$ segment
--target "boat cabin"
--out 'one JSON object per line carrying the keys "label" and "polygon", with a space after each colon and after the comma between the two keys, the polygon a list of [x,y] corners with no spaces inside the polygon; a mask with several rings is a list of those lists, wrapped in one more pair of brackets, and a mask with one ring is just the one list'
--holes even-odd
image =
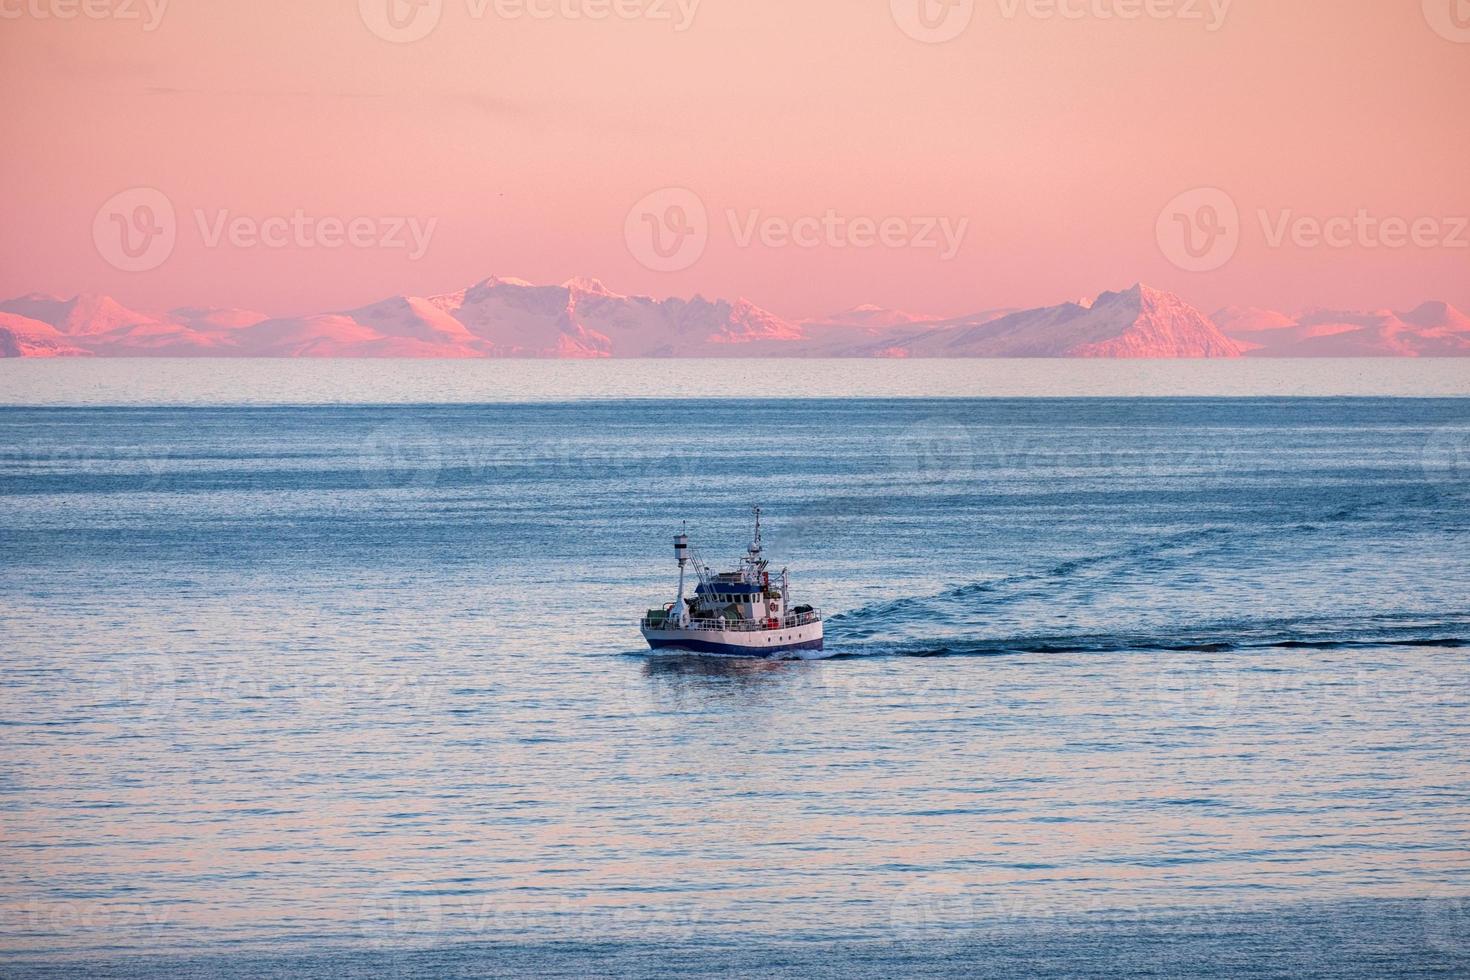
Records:
{"label": "boat cabin", "polygon": [[781,597],[779,591],[771,587],[768,582],[759,585],[746,582],[737,572],[709,577],[708,581],[700,583],[695,589],[693,617],[698,618],[724,618],[728,620],[754,621],[778,618],[782,615]]}

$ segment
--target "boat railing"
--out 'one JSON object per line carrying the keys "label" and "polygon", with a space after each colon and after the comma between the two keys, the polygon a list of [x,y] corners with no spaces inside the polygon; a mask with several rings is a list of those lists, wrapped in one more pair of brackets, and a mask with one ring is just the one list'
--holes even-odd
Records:
{"label": "boat railing", "polygon": [[[644,617],[640,622],[640,626],[644,628],[660,629],[683,628],[697,630],[736,632],[758,632],[771,630],[767,620],[726,620],[722,622],[717,619],[693,619],[684,627],[675,626],[669,619]],[[799,627],[821,621],[820,609],[804,613],[783,617],[777,628],[781,629]]]}

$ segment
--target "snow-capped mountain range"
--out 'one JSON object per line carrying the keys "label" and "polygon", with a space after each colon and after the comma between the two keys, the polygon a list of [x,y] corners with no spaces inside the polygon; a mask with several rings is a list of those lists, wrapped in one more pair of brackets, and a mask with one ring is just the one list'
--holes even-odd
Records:
{"label": "snow-capped mountain range", "polygon": [[494,276],[454,293],[428,297],[395,296],[358,309],[282,318],[248,310],[186,307],[159,314],[133,312],[106,295],[83,294],[70,300],[35,293],[0,303],[0,357],[161,356],[532,358],[783,356],[816,357],[1027,357],[1172,358],[1343,356],[1470,356],[1470,317],[1443,302],[1428,302],[1411,311],[1348,312],[1315,310],[1296,315],[1230,306],[1208,317],[1175,295],[1142,285],[1081,301],[1030,310],[995,309],[948,320],[867,305],[809,321],[788,321],[745,301],[621,296],[594,279],[574,279],[553,287]]}

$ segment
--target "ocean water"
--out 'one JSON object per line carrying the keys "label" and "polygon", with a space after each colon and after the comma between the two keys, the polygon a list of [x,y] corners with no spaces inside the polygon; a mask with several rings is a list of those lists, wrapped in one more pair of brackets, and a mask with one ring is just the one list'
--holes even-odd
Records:
{"label": "ocean water", "polygon": [[[850,975],[959,972],[1449,975],[1470,971],[1470,401],[1453,398],[672,398],[244,405],[211,389],[184,405],[13,405],[0,409],[0,973],[228,975],[698,973]],[[707,561],[732,562],[747,543],[753,503],[765,507],[768,554],[790,568],[795,596],[825,610],[830,660],[770,663],[649,655],[635,627],[642,610],[673,598],[672,534],[684,523]]]}

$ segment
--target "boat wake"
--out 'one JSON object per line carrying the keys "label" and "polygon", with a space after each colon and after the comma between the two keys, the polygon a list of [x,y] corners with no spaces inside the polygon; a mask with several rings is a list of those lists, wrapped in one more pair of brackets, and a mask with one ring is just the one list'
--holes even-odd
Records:
{"label": "boat wake", "polygon": [[828,617],[829,629],[838,630],[852,640],[874,635],[897,616],[915,616],[942,620],[959,606],[974,611],[972,600],[980,600],[986,608],[1051,596],[1062,582],[1074,588],[1090,580],[1101,580],[1125,570],[1156,572],[1168,565],[1188,560],[1213,547],[1234,543],[1237,533],[1221,528],[1204,528],[1110,553],[1066,560],[1042,570],[980,582],[959,584],[932,595],[902,597]]}
{"label": "boat wake", "polygon": [[1120,652],[1211,653],[1275,649],[1341,650],[1391,647],[1470,648],[1470,616],[1398,623],[1371,620],[1226,621],[1161,630],[1108,633],[1043,633],[975,638],[914,639],[895,642],[853,640],[834,628],[829,634],[829,647],[837,657],[895,656],[900,657],[997,656],[1028,654],[1087,654]]}
{"label": "boat wake", "polygon": [[1108,596],[1120,586],[1153,579],[1184,578],[1205,568],[1254,561],[1263,538],[1276,542],[1318,535],[1332,524],[1352,521],[1374,506],[1369,503],[1334,511],[1315,521],[1244,528],[1209,527],[1160,538],[1111,552],[1068,559],[1037,570],[986,581],[957,584],[932,594],[899,597],[828,617],[827,644],[840,656],[997,656],[1022,653],[1099,653],[1128,651],[1203,653],[1258,649],[1346,649],[1372,647],[1470,647],[1470,612],[1408,612],[1347,616],[1324,613],[1215,619],[1191,618],[1188,612],[1141,609],[1132,624],[1126,611],[1120,618],[1116,604],[1102,614],[1123,623],[1097,622],[1068,631],[1053,624],[1033,631],[1027,625],[1051,617],[1050,612],[1089,615],[1094,599]]}

